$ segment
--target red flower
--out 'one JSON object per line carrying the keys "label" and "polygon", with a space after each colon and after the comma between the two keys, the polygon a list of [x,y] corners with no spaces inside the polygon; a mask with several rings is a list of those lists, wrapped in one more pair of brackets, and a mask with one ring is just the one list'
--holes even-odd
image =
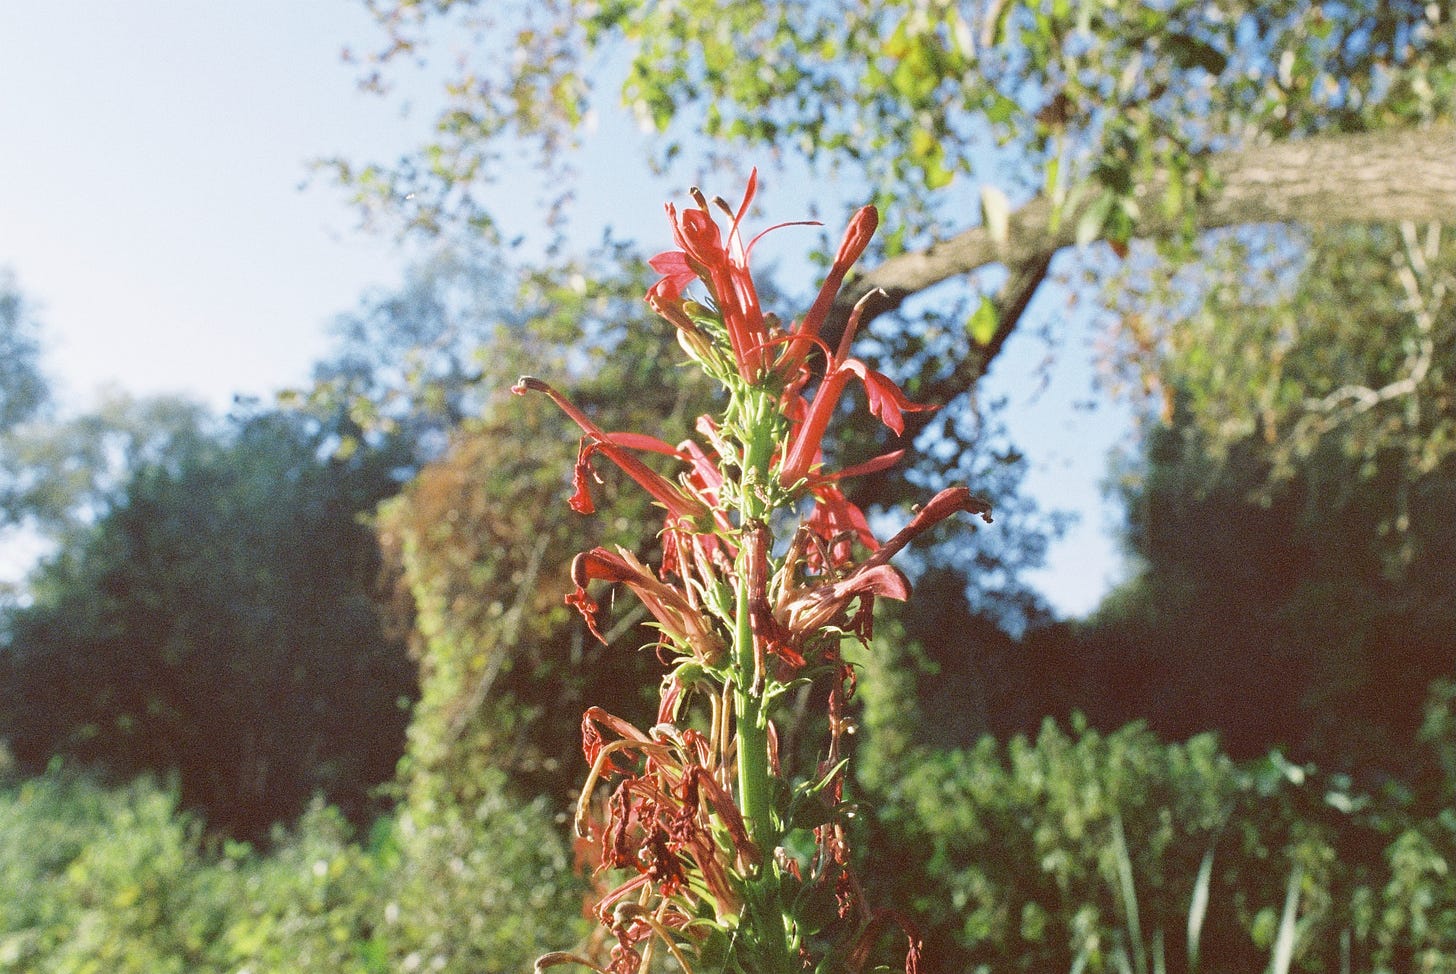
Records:
{"label": "red flower", "polygon": [[849,561],[852,556],[852,540],[858,540],[872,551],[880,546],[870,529],[866,517],[859,507],[851,502],[836,485],[826,483],[814,488],[815,504],[806,523],[807,528],[824,543],[825,552],[810,551],[810,568],[820,571],[832,566],[837,567]]}
{"label": "red flower", "polygon": [[802,422],[797,427],[780,467],[780,482],[786,487],[791,487],[805,479],[820,457],[822,440],[834,411],[851,378],[857,377],[864,383],[871,412],[898,435],[904,431],[903,412],[931,410],[936,406],[912,403],[892,380],[847,354],[865,305],[873,295],[866,295],[855,307],[849,319],[838,350],[831,361]]}
{"label": "red flower", "polygon": [[[756,192],[757,174],[755,169],[750,177],[742,202],[732,217],[726,243],[702,193],[695,192],[696,209],[685,210],[680,216],[672,203],[666,207],[680,251],[662,253],[652,259],[649,264],[666,275],[649,293],[649,302],[655,297],[664,306],[680,298],[682,289],[695,278],[703,280],[709,287],[726,330],[740,376],[748,383],[755,383],[764,373],[764,344],[770,338],[748,267],[748,250],[741,245],[739,226]],[[682,324],[677,318],[669,316],[681,330]]]}
{"label": "red flower", "polygon": [[958,511],[964,511],[978,516],[986,523],[992,523],[990,503],[972,494],[968,488],[961,486],[942,489],[930,502],[916,510],[909,524],[887,541],[861,566],[862,570],[885,564],[913,539]]}
{"label": "red flower", "polygon": [[[708,287],[726,331],[737,371],[743,380],[754,385],[771,375],[788,376],[795,371],[813,341],[792,344],[805,346],[796,355],[786,354],[783,362],[770,367],[768,350],[784,337],[781,329],[771,325],[771,318],[763,313],[749,269],[749,256],[756,241],[772,230],[791,225],[816,225],[816,221],[795,221],[772,226],[743,245],[740,225],[757,191],[757,169],[752,170],[743,198],[736,211],[716,200],[731,219],[726,238],[712,216],[705,196],[693,189],[696,208],[679,212],[671,202],[666,207],[679,250],[660,253],[648,263],[665,276],[648,290],[647,299],[652,308],[675,325],[686,343],[701,356],[704,333],[689,317],[683,307],[683,289],[698,278]],[[853,258],[832,274],[835,293]],[[821,323],[827,306],[817,316]],[[798,359],[792,364],[785,364],[790,357]]]}
{"label": "red flower", "polygon": [[[848,572],[810,586],[804,586],[785,593],[775,614],[796,640],[829,627],[856,632],[868,639],[874,597],[878,596],[904,601],[910,594],[909,584],[901,573],[887,562],[919,535],[958,511],[968,511],[990,523],[990,504],[975,496],[964,486],[944,489],[915,514],[908,525],[883,544],[868,558]],[[786,560],[785,571],[796,570],[795,560],[803,556],[803,544],[797,538]],[[830,561],[833,567],[842,566],[843,560],[820,555],[819,561]],[[810,532],[827,545],[833,544],[833,539],[819,536],[810,523]]]}
{"label": "red flower", "polygon": [[589,478],[595,477],[589,462],[595,452],[602,452],[667,509],[671,517],[693,521],[708,514],[706,505],[654,471],[631,453],[629,449],[648,449],[678,455],[675,451],[655,439],[638,434],[610,434],[604,431],[564,396],[546,383],[533,377],[523,376],[512,389],[513,394],[523,395],[528,391],[543,391],[579,426],[585,431],[574,474],[575,493],[570,502],[572,509],[584,514],[592,513],[594,508],[588,488]]}
{"label": "red flower", "polygon": [[798,371],[815,342],[842,285],[848,271],[866,249],[878,225],[878,211],[872,206],[865,206],[855,213],[847,227],[834,261],[813,304],[793,333],[797,340],[790,343],[777,367],[779,374],[788,376]]}

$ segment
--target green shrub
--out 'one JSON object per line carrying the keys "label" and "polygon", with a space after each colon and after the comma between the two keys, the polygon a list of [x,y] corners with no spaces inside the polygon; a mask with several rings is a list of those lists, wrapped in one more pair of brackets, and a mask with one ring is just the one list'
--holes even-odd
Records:
{"label": "green shrub", "polygon": [[[1345,971],[1456,972],[1456,809],[1418,807],[1397,793],[1373,798],[1350,794],[1343,781],[1272,758],[1236,765],[1207,737],[1166,745],[1137,724],[1104,736],[1079,724],[1067,731],[1048,723],[1037,737],[951,750],[926,749],[872,706],[867,716],[870,798],[880,811],[864,837],[876,897],[910,912],[926,936],[926,974],[1021,970],[1150,974],[1262,970]],[[60,770],[0,789],[0,974],[213,974],[377,974],[388,971],[497,972],[526,970],[539,952],[585,934],[585,922],[562,932],[579,912],[583,889],[562,839],[567,827],[544,800],[520,801],[499,772],[481,778],[470,803],[420,777],[396,818],[381,819],[361,841],[336,809],[318,802],[266,850],[205,837],[196,818],[179,811],[175,788],[144,779],[111,789]]]}
{"label": "green shrub", "polygon": [[337,809],[316,799],[292,830],[276,830],[272,850],[264,856],[236,843],[229,846],[230,855],[212,868],[237,873],[238,894],[217,948],[226,970],[240,974],[286,974],[290,972],[337,972],[341,974],[381,974],[390,970],[375,934],[382,896],[388,887],[388,870],[370,851],[351,841],[351,827]]}
{"label": "green shrub", "polygon": [[[1404,801],[1353,796],[1339,777],[1323,777],[1278,758],[1237,765],[1221,753],[1211,735],[1166,745],[1139,724],[1103,736],[1077,721],[1069,734],[1049,721],[1034,741],[1019,736],[1004,745],[988,738],[970,749],[911,752],[897,776],[879,770],[871,856],[887,866],[869,871],[924,926],[928,971],[1007,970],[1118,972],[1293,970],[1456,970],[1456,812],[1418,820]],[[890,868],[888,863],[927,862],[923,873]]]}
{"label": "green shrub", "polygon": [[121,788],[105,789],[85,779],[54,773],[18,784],[0,794],[0,913],[0,971],[70,974],[162,974],[214,970],[210,952],[232,903],[231,877],[202,865],[197,821],[178,812],[175,789],[162,789],[146,778]]}
{"label": "green shrub", "polygon": [[444,794],[425,798],[431,789],[417,787],[413,799],[389,831],[376,834],[377,853],[389,861],[389,888],[382,907],[380,935],[397,970],[439,971],[443,974],[487,974],[528,971],[537,956],[585,935],[587,927],[581,916],[585,887],[574,874],[573,864],[562,838],[570,826],[541,798],[525,803],[506,789],[501,772],[487,774],[473,803],[463,805]]}
{"label": "green shrub", "polygon": [[240,842],[209,840],[195,817],[179,811],[176,789],[144,779],[113,789],[66,773],[52,772],[0,790],[0,972],[20,974],[378,974],[397,971],[484,972],[527,970],[535,956],[561,942],[563,924],[580,911],[581,891],[560,836],[564,831],[544,803],[513,800],[498,777],[485,783],[478,804],[468,809],[447,804],[417,809],[378,822],[365,842],[358,842],[340,811],[317,800],[291,831],[278,830],[267,853]]}

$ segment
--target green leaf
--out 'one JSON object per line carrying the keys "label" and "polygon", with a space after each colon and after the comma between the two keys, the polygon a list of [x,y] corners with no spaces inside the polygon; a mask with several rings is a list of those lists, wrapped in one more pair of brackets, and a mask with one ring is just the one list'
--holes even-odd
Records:
{"label": "green leaf", "polygon": [[989,345],[995,335],[999,325],[999,315],[994,303],[988,296],[983,295],[979,305],[968,323],[968,329],[973,340],[981,346]]}
{"label": "green leaf", "polygon": [[1099,238],[1104,230],[1118,198],[1116,194],[1110,190],[1105,190],[1091,203],[1078,220],[1075,238],[1078,246],[1083,246]]}
{"label": "green leaf", "polygon": [[793,915],[803,933],[810,935],[817,933],[836,920],[837,914],[837,904],[832,883],[825,882],[814,882],[804,888],[793,904]]}
{"label": "green leaf", "polygon": [[731,944],[727,935],[720,928],[710,926],[708,934],[699,949],[697,969],[708,971],[722,970],[727,962]]}
{"label": "green leaf", "polygon": [[951,170],[945,167],[941,161],[942,156],[938,153],[936,156],[926,160],[923,165],[925,176],[925,185],[927,189],[934,190],[945,188],[953,179],[954,174]]}
{"label": "green leaf", "polygon": [[795,803],[792,813],[791,830],[811,830],[828,822],[833,817],[833,809],[825,802],[816,798],[811,798]]}
{"label": "green leaf", "polygon": [[1012,99],[1000,93],[996,93],[994,98],[986,108],[986,119],[994,124],[1004,124],[1010,122],[1020,111],[1019,105]]}

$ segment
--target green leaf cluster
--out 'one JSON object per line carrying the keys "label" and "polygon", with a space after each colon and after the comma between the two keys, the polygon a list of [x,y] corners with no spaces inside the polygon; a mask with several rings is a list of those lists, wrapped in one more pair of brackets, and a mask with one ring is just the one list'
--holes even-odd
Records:
{"label": "green leaf cluster", "polygon": [[30,974],[152,973],[220,974],[247,970],[262,974],[372,974],[421,968],[451,973],[519,971],[568,925],[580,897],[550,815],[540,802],[522,803],[495,781],[470,809],[422,810],[379,821],[364,841],[356,838],[337,809],[315,802],[291,829],[275,831],[266,854],[244,843],[205,837],[199,820],[179,810],[176,790],[145,779],[107,789],[86,778],[56,770],[0,789],[0,876],[8,893],[0,902],[0,971]]}
{"label": "green leaf cluster", "polygon": [[[1238,765],[1221,753],[1212,735],[1167,745],[1137,724],[1103,736],[1075,719],[1069,732],[1050,722],[1033,738],[1018,736],[1001,745],[988,737],[970,749],[922,750],[879,772],[881,819],[871,833],[870,874],[886,894],[912,909],[927,935],[927,964],[931,970],[1193,971],[1267,969],[1283,941],[1294,970],[1383,970],[1413,963],[1447,971],[1456,933],[1456,899],[1447,875],[1456,859],[1456,821],[1446,812],[1352,795],[1347,778],[1319,775],[1274,755]],[[910,861],[927,861],[924,874],[903,869]]]}
{"label": "green leaf cluster", "polygon": [[820,172],[849,172],[870,185],[877,202],[897,201],[896,213],[918,241],[963,210],[965,176],[993,177],[1007,163],[1023,171],[1018,196],[1045,186],[1056,209],[1097,201],[1084,233],[1125,241],[1139,215],[1130,208],[1134,185],[1161,178],[1170,214],[1188,213],[1209,193],[1206,154],[1256,139],[1422,125],[1450,116],[1456,97],[1456,29],[1448,8],[1415,0],[1378,5],[1313,6],[1297,2],[1070,0],[970,4],[939,0],[793,0],[683,0],[671,4],[573,1],[556,4],[462,2],[427,5],[397,1],[368,4],[388,42],[366,65],[366,77],[377,83],[406,58],[428,58],[442,36],[473,37],[445,75],[447,96],[433,144],[395,166],[339,166],[339,176],[367,202],[410,202],[398,210],[428,229],[490,219],[480,187],[498,178],[504,145],[534,147],[558,192],[596,105],[617,96],[653,133],[654,162],[666,165],[686,153],[703,161],[731,160],[749,152],[790,153]]}

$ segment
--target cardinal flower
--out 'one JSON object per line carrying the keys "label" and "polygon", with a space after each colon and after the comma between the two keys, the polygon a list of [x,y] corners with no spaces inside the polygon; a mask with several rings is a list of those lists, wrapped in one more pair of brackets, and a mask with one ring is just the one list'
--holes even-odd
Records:
{"label": "cardinal flower", "polygon": [[[591,632],[601,637],[599,606],[588,590],[593,581],[629,587],[650,614],[666,666],[655,724],[646,732],[595,707],[583,718],[583,751],[591,767],[577,804],[577,834],[595,839],[601,875],[616,884],[594,904],[612,945],[608,960],[555,952],[538,961],[537,969],[567,963],[605,974],[645,974],[665,949],[683,970],[793,971],[831,968],[857,974],[875,964],[887,925],[899,923],[907,933],[906,974],[916,974],[920,939],[894,910],[870,910],[852,873],[844,789],[856,672],[840,652],[846,637],[870,640],[875,599],[908,599],[911,584],[890,560],[915,538],[959,511],[989,519],[989,506],[964,487],[944,489],[883,544],[877,541],[867,519],[840,486],[845,478],[886,469],[901,459],[900,449],[836,472],[823,469],[824,438],[845,392],[856,380],[865,387],[870,412],[899,436],[908,412],[931,408],[911,401],[892,380],[849,353],[873,292],[856,303],[834,352],[819,337],[853,264],[862,256],[878,224],[878,211],[866,206],[854,214],[810,309],[788,330],[762,308],[748,267],[754,239],[744,244],[741,226],[758,187],[755,171],[737,208],[693,191],[694,208],[667,207],[676,248],[650,261],[661,276],[646,296],[696,362],[727,388],[726,409],[717,419],[699,418],[696,439],[673,444],[645,434],[606,431],[555,389],[535,378],[522,378],[513,391],[546,393],[583,431],[572,508],[591,512],[592,459],[600,453],[617,465],[668,512],[659,565],[651,567],[625,547],[590,549],[573,560],[570,603],[580,610]],[[804,740],[780,753],[778,725],[790,698],[818,712],[792,714],[800,733],[817,736],[820,749],[803,767]],[[657,453],[681,465],[675,479],[658,474],[641,454]],[[686,291],[696,283],[708,291],[699,304]],[[813,694],[787,693],[801,683],[814,684]],[[827,899],[835,918],[816,917]]]}
{"label": "cardinal flower", "polygon": [[679,213],[673,203],[666,204],[678,250],[659,254],[648,263],[665,276],[649,292],[649,302],[685,334],[696,336],[701,330],[684,311],[681,291],[695,279],[703,281],[710,291],[726,331],[738,373],[745,383],[759,382],[765,371],[770,336],[749,269],[748,258],[752,245],[743,246],[739,227],[757,191],[757,170],[753,170],[742,201],[736,211],[728,211],[731,220],[726,239],[712,215],[707,200],[698,192],[693,192],[697,207]]}
{"label": "cardinal flower", "polygon": [[801,368],[808,353],[815,346],[820,331],[837,297],[849,270],[865,251],[878,225],[878,211],[872,206],[865,206],[855,213],[847,227],[833,263],[814,302],[793,333],[795,339],[787,344],[786,350],[776,369],[781,375],[792,376]]}
{"label": "cardinal flower", "polygon": [[[874,598],[878,596],[903,601],[911,594],[909,584],[898,570],[889,564],[889,560],[918,536],[960,510],[976,514],[988,523],[991,519],[989,504],[962,486],[943,490],[913,516],[911,522],[875,550],[865,561],[848,571],[836,572],[828,579],[792,590],[785,587],[786,594],[776,611],[776,617],[797,640],[828,627],[838,630],[858,632],[864,638],[869,638]],[[784,570],[792,572],[796,566],[789,564]]]}
{"label": "cardinal flower", "polygon": [[692,521],[709,514],[707,505],[651,469],[631,452],[632,448],[649,448],[661,452],[676,453],[670,447],[642,434],[610,434],[604,431],[568,399],[548,384],[533,377],[523,375],[512,389],[513,394],[522,395],[529,391],[544,392],[585,432],[574,474],[575,493],[569,505],[579,513],[588,514],[594,511],[588,485],[594,475],[589,461],[596,452],[604,454],[641,486],[675,518]]}
{"label": "cardinal flower", "polygon": [[865,307],[874,296],[873,292],[856,304],[850,316],[838,350],[832,358],[802,421],[798,424],[780,467],[780,482],[790,488],[804,480],[821,456],[822,442],[829,422],[851,379],[858,378],[864,384],[871,412],[898,436],[904,429],[903,412],[931,410],[935,406],[912,403],[891,379],[849,355],[849,349]]}

